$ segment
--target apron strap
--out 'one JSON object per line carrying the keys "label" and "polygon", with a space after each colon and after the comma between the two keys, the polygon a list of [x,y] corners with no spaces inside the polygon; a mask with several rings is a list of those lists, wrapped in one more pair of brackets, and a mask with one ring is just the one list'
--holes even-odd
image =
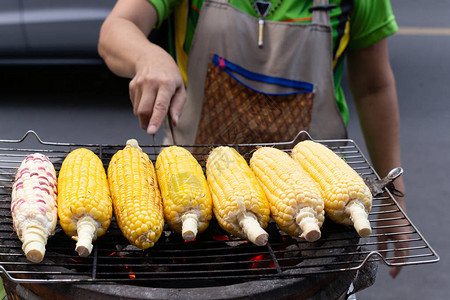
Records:
{"label": "apron strap", "polygon": [[[312,15],[312,23],[315,24],[330,26],[329,13],[329,9],[314,9]],[[313,7],[324,7],[328,6],[329,2],[328,0],[314,0]],[[225,4],[229,4],[229,0],[214,0],[214,2]]]}
{"label": "apron strap", "polygon": [[[329,10],[327,9],[314,9],[312,13],[312,23],[315,24],[330,26]],[[329,2],[328,0],[314,0],[313,7],[320,7],[326,6],[330,3]]]}

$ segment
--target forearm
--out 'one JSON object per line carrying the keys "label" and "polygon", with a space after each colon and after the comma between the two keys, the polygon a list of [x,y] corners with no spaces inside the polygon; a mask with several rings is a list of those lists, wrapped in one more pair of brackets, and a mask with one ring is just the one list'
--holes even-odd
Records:
{"label": "forearm", "polygon": [[146,0],[118,0],[111,13],[105,21],[101,28],[98,48],[100,55],[112,72],[119,76],[132,78],[129,85],[130,97],[133,107],[133,113],[138,117],[140,126],[150,134],[155,134],[159,129],[167,113],[169,111],[175,126],[180,116],[186,97],[183,79],[176,63],[169,53],[157,45],[150,42],[148,36],[155,25],[158,17],[155,7]]}
{"label": "forearm", "polygon": [[[360,117],[360,125],[364,135],[366,145],[373,165],[378,174],[382,177],[386,176],[393,168],[402,166],[401,158],[400,139],[400,122],[395,84],[392,72],[391,74],[392,78],[387,81],[390,83],[372,93],[368,93],[356,101],[358,114]],[[405,189],[403,178],[399,177],[395,182],[395,188],[404,193]],[[396,198],[400,205],[405,209],[403,198]]]}
{"label": "forearm", "polygon": [[[398,103],[394,76],[389,62],[387,46],[387,40],[383,40],[365,49],[350,52],[348,64],[349,70],[349,81],[353,99],[357,109],[360,123],[364,136],[366,145],[373,165],[378,174],[382,177],[386,176],[389,171],[396,167],[402,166],[401,162],[400,139],[400,121]],[[402,176],[395,181],[396,188],[402,192],[405,192]],[[404,202],[401,198],[399,202]]]}
{"label": "forearm", "polygon": [[151,52],[155,46],[148,41],[146,36],[130,21],[119,17],[113,17],[107,20],[106,20],[102,27],[98,47],[99,53],[111,71],[119,76],[131,78],[135,76],[135,64],[144,53],[151,53]]}
{"label": "forearm", "polygon": [[155,25],[157,21],[157,14],[155,9],[148,1],[142,0],[119,0],[101,27],[98,48],[98,52],[112,72],[120,76],[131,78],[135,76],[136,72],[136,66],[139,61],[148,60],[159,55],[165,55],[165,51],[157,45],[153,44],[148,40],[148,36]]}
{"label": "forearm", "polygon": [[[401,166],[400,135],[400,120],[395,81],[389,60],[387,42],[386,38],[364,49],[350,51],[348,57],[349,84],[358,113],[361,127],[364,135],[366,145],[373,165],[378,174],[382,177],[386,176],[393,168]],[[409,224],[400,212],[395,212],[393,205],[380,206],[381,213],[377,216],[378,249],[385,258],[389,254],[387,239],[394,239],[395,255],[398,257],[390,262],[397,263],[404,261],[409,254],[409,242],[410,236],[409,231],[405,226]],[[400,177],[394,182],[396,188],[405,194],[404,178]],[[401,266],[390,268],[389,274],[394,278],[399,274]],[[406,210],[403,198],[397,197],[396,199],[402,208]],[[386,199],[385,203],[390,205],[390,200]]]}

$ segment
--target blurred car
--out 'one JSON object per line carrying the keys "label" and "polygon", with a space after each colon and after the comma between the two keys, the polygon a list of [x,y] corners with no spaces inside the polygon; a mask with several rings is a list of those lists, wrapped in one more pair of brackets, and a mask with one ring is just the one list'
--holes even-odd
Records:
{"label": "blurred car", "polygon": [[0,64],[32,64],[61,63],[81,63],[86,64],[102,62],[97,52],[97,47],[99,32],[102,23],[115,4],[117,0],[0,0]]}

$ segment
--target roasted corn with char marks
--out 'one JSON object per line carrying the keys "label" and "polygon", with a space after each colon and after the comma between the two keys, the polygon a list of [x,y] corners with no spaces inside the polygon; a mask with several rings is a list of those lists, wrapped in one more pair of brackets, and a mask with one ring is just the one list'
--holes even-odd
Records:
{"label": "roasted corn with char marks", "polygon": [[162,203],[154,166],[148,155],[141,150],[136,140],[130,139],[123,150],[119,150],[111,159],[108,169],[108,177],[113,203],[115,217],[118,225],[123,234],[131,244],[143,250],[153,246],[161,236],[164,227],[164,223]]}

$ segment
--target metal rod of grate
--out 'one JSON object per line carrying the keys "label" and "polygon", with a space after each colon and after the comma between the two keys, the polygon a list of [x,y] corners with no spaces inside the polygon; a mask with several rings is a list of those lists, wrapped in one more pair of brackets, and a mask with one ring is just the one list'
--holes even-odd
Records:
{"label": "metal rod of grate", "polygon": [[[124,145],[104,145],[43,142],[34,131],[28,131],[20,140],[0,140],[0,270],[11,280],[18,283],[66,283],[125,282],[129,284],[144,284],[149,285],[169,281],[187,282],[192,281],[203,282],[207,285],[244,282],[248,280],[290,278],[358,270],[369,261],[379,261],[389,266],[400,265],[413,265],[438,262],[439,257],[401,208],[387,189],[373,198],[373,209],[369,216],[374,233],[366,238],[360,238],[353,229],[338,225],[328,220],[324,223],[322,237],[319,241],[311,243],[299,238],[288,236],[277,228],[275,223],[271,221],[268,228],[269,240],[267,246],[259,247],[244,240],[233,237],[221,230],[214,220],[208,230],[194,241],[186,242],[166,227],[162,236],[155,246],[144,251],[129,245],[118,228],[114,220],[106,235],[96,241],[91,256],[82,258],[74,251],[75,243],[58,227],[55,235],[49,238],[44,261],[37,264],[28,262],[21,248],[21,243],[13,230],[10,203],[11,188],[16,171],[23,159],[30,153],[39,152],[48,156],[58,172],[63,160],[70,151],[80,147],[89,148],[99,155],[107,168],[110,157]],[[358,147],[352,140],[315,140],[326,145],[341,157],[363,177],[380,179]],[[303,130],[293,141],[285,143],[231,145],[247,158],[254,148],[260,146],[274,146],[289,152],[299,140],[311,137]],[[189,149],[195,149],[195,156],[204,168],[207,153],[214,145],[183,145]],[[154,162],[157,154],[164,145],[143,145],[142,148]],[[401,242],[409,242],[409,255],[399,256],[392,246]],[[390,232],[392,220],[404,220],[400,232]],[[398,234],[409,236],[407,240],[390,240]],[[389,217],[396,212],[397,218]]]}

